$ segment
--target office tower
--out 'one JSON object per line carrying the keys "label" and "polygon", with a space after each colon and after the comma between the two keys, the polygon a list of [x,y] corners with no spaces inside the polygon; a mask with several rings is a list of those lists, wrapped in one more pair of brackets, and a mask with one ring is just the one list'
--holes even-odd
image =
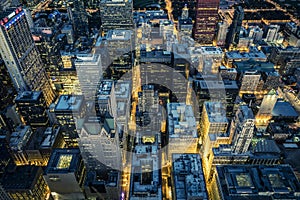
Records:
{"label": "office tower", "polygon": [[191,19],[189,16],[189,8],[188,10],[186,3],[184,7],[182,10],[181,18],[180,16],[178,19],[178,30],[179,30],[181,35],[183,35],[190,36],[191,38],[193,27],[192,17]]}
{"label": "office tower", "polygon": [[86,110],[86,108],[83,95],[61,95],[55,107],[52,111],[55,115],[57,121],[61,126],[61,128],[62,134],[66,143],[68,147],[74,147],[78,146],[77,140],[78,138],[78,134],[76,128],[76,120],[77,120],[84,117]]}
{"label": "office tower", "polygon": [[55,95],[50,83],[48,77],[46,73],[37,48],[34,43],[25,14],[25,11],[21,8],[17,8],[14,12],[3,18],[0,22],[0,30],[1,42],[0,51],[2,58],[4,61],[12,80],[17,91],[23,91],[30,90],[37,91],[42,91],[46,101],[46,105],[50,105],[53,100]]}
{"label": "office tower", "polygon": [[[107,49],[109,53],[110,58],[112,62],[110,63],[109,64],[111,68],[112,72],[112,77],[116,77],[116,79],[120,79],[120,74],[126,73],[127,72],[132,69],[132,50],[133,52],[135,46],[134,43],[134,34],[132,30],[109,30],[106,35],[106,41],[105,46]],[[122,73],[117,73],[120,72]]]}
{"label": "office tower", "polygon": [[291,73],[299,66],[300,60],[300,47],[285,47],[287,48],[279,47],[274,47],[269,57],[269,60],[277,66],[279,66],[279,72],[282,74],[291,72]]}
{"label": "office tower", "polygon": [[280,26],[278,25],[270,25],[269,24],[268,29],[267,35],[265,40],[268,42],[276,42],[277,38],[278,38]]}
{"label": "office tower", "polygon": [[153,200],[162,199],[162,184],[161,175],[162,177],[161,168],[161,162],[160,139],[160,133],[155,133],[151,132],[149,136],[145,133],[141,133],[141,137],[138,136],[136,145],[134,149],[135,154],[132,154],[131,172],[130,181],[130,187],[129,200],[139,200],[145,198],[145,197],[149,200]]}
{"label": "office tower", "polygon": [[201,161],[200,154],[173,154],[172,157],[172,177],[171,177],[174,194],[173,199],[186,199],[190,200],[195,199],[199,199],[208,200],[208,196],[206,188],[206,183],[204,177]]}
{"label": "office tower", "polygon": [[168,152],[168,157],[171,161],[173,153],[196,153],[197,146],[198,142],[198,138],[196,122],[192,107],[183,103],[167,103],[167,114],[168,118],[167,122],[168,126],[167,133],[168,131],[168,146],[167,144]]}
{"label": "office tower", "polygon": [[267,125],[272,117],[272,112],[274,108],[278,98],[278,95],[277,95],[275,90],[271,90],[267,95],[264,95],[263,100],[261,104],[258,112],[256,116],[256,123],[259,125]]}
{"label": "office tower", "polygon": [[[50,191],[48,186],[43,178],[43,172],[42,168],[37,166],[31,165],[27,165],[23,166],[16,166],[7,170],[4,175],[1,181],[3,188],[11,199],[48,199]],[[1,199],[2,195],[0,198]]]}
{"label": "office tower", "polygon": [[111,170],[108,172],[101,172],[91,171],[87,172],[87,177],[85,182],[85,186],[84,190],[86,199],[98,199],[117,200],[122,199],[121,194],[121,184],[120,171]]}
{"label": "office tower", "polygon": [[109,30],[120,29],[126,29],[131,30],[133,27],[133,16],[132,12],[133,8],[133,1],[131,0],[101,0],[100,3],[100,10],[102,25],[102,30],[106,35]]}
{"label": "office tower", "polygon": [[220,80],[194,80],[193,83],[193,88],[195,91],[197,95],[199,103],[198,103],[200,110],[202,110],[204,102],[210,100],[218,100],[226,104],[226,113],[227,117],[231,117],[235,114],[233,113],[236,97],[239,93],[239,89],[237,84],[236,81],[228,80],[218,81]]}
{"label": "office tower", "polygon": [[218,73],[218,69],[222,62],[224,53],[220,47],[208,46],[204,46],[200,47],[196,47],[195,50],[196,51],[199,53],[200,53],[198,70],[204,74]]}
{"label": "office tower", "polygon": [[232,22],[232,23],[229,28],[229,31],[227,35],[226,42],[226,47],[228,50],[230,46],[233,45],[233,47],[237,47],[238,43],[239,45],[240,33],[241,29],[243,20],[244,18],[244,11],[242,7],[240,6],[239,6],[235,8],[234,15]]}
{"label": "office tower", "polygon": [[43,93],[39,91],[25,91],[19,93],[15,100],[16,105],[16,109],[20,115],[21,119],[22,120],[24,124],[29,125],[34,129],[38,127],[46,126],[49,124],[49,120],[47,112],[47,109],[43,95]]}
{"label": "office tower", "polygon": [[100,55],[92,54],[79,54],[76,59],[74,63],[79,81],[82,93],[87,101],[90,100],[94,101],[95,100],[95,96],[97,92],[97,88],[102,77],[102,70],[101,57]]}
{"label": "office tower", "polygon": [[216,29],[216,26],[218,18],[218,11],[220,0],[197,0],[196,11],[196,19],[195,19],[193,35],[194,39],[201,44],[207,45],[208,44],[212,44]]}
{"label": "office tower", "polygon": [[254,93],[256,90],[258,86],[261,76],[261,75],[258,71],[254,70],[255,71],[247,71],[242,74],[241,79],[240,93]]}
{"label": "office tower", "polygon": [[11,150],[11,154],[16,165],[25,165],[29,164],[29,160],[27,155],[26,153],[26,149],[28,146],[32,137],[33,133],[33,132],[30,126],[18,126],[15,131],[11,134],[9,142],[9,146]]}
{"label": "office tower", "polygon": [[116,117],[117,108],[116,103],[115,89],[113,80],[107,80],[102,80],[99,85],[98,89],[97,89],[95,106],[96,108],[97,116],[104,118],[107,113],[108,112],[112,117]]}
{"label": "office tower", "polygon": [[226,42],[226,38],[228,30],[229,25],[228,24],[226,21],[222,21],[217,24],[217,29],[216,44],[217,46],[224,47]]}
{"label": "office tower", "polygon": [[50,189],[52,198],[55,199],[68,199],[81,200],[85,199],[83,192],[83,186],[85,179],[86,175],[86,171],[82,157],[78,148],[73,148],[69,149],[55,149],[52,153],[50,159],[46,168],[44,172],[44,178]]}
{"label": "office tower", "polygon": [[232,149],[234,153],[243,153],[247,152],[251,143],[254,132],[254,123],[255,121],[254,116],[252,110],[246,105],[241,105],[231,123],[230,132],[232,132],[233,136],[232,145]]}
{"label": "office tower", "polygon": [[236,80],[237,78],[237,70],[234,68],[228,68],[224,66],[220,66],[219,69],[219,77],[223,80]]}
{"label": "office tower", "polygon": [[214,193],[217,194],[215,200],[220,199],[296,199],[299,197],[300,189],[300,185],[298,180],[291,166],[287,165],[228,165],[221,165],[217,167],[217,171],[214,183],[215,185],[215,189]]}
{"label": "office tower", "polygon": [[257,26],[255,27],[250,29],[249,33],[249,37],[253,39],[253,43],[255,44],[261,41],[263,37],[263,30]]}
{"label": "office tower", "polygon": [[112,117],[107,114],[101,123],[99,120],[87,117],[80,132],[80,136],[78,140],[79,146],[88,171],[92,170],[99,170],[107,168],[113,168],[111,169],[121,170],[122,164],[119,134],[115,128],[115,121]]}
{"label": "office tower", "polygon": [[228,123],[226,116],[226,109],[224,105],[220,102],[208,102],[210,101],[204,103],[200,127],[200,141],[202,145],[200,150],[203,161],[203,169],[205,176],[206,182],[211,182],[211,178],[212,173],[213,155],[212,148],[218,147],[221,144],[230,144],[232,137],[227,131]]}
{"label": "office tower", "polygon": [[80,0],[75,0],[73,3],[74,7],[72,11],[72,16],[71,20],[72,20],[73,29],[77,38],[81,36],[88,36],[89,32],[88,27],[88,19],[86,9],[85,11],[84,1]]}

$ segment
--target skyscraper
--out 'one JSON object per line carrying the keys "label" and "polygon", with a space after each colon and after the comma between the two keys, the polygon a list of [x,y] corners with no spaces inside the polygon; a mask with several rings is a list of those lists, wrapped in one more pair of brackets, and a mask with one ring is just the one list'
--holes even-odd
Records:
{"label": "skyscraper", "polygon": [[238,153],[244,153],[249,150],[249,146],[250,146],[254,131],[254,116],[252,110],[246,105],[241,105],[238,110],[235,117],[232,122],[230,131],[234,134],[232,148],[233,152]]}
{"label": "skyscraper", "polygon": [[48,78],[38,51],[34,43],[27,20],[25,16],[25,11],[20,7],[12,12],[7,16],[0,20],[0,53],[4,61],[12,80],[15,87],[17,91],[22,91],[31,90],[36,91],[40,90],[43,92],[47,105],[50,105],[55,95]]}
{"label": "skyscraper", "polygon": [[133,1],[131,0],[101,0],[100,3],[100,9],[102,25],[102,30],[103,30],[105,34],[110,30],[117,29],[129,29],[129,30],[133,28],[133,17],[132,13],[133,7]]}
{"label": "skyscraper", "polygon": [[237,6],[234,13],[234,17],[231,25],[230,26],[229,31],[227,35],[226,42],[226,48],[229,48],[231,44],[235,46],[239,43],[239,40],[240,30],[242,26],[242,22],[244,17],[244,11],[242,7],[241,6]]}
{"label": "skyscraper", "polygon": [[197,5],[196,16],[193,35],[195,40],[199,42],[201,44],[212,44],[218,18],[218,11],[220,0],[197,0]]}

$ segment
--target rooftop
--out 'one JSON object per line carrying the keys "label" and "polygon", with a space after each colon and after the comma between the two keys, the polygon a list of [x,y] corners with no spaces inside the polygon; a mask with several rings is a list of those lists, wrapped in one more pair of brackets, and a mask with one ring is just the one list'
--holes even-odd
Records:
{"label": "rooftop", "polygon": [[199,84],[202,90],[203,89],[207,89],[211,90],[218,89],[238,89],[238,87],[236,81],[229,81],[231,80],[222,81],[212,80],[214,81],[206,80],[200,80],[196,82],[200,83]]}
{"label": "rooftop", "polygon": [[64,173],[75,172],[79,166],[78,166],[81,161],[81,159],[80,150],[75,148],[74,149],[70,148],[68,149],[54,149],[52,153],[45,171],[46,174],[57,173]]}
{"label": "rooftop", "polygon": [[42,93],[41,91],[26,91],[18,93],[18,95],[15,100],[17,102],[21,102],[36,101],[41,97]]}
{"label": "rooftop", "polygon": [[41,143],[40,148],[42,149],[47,148],[51,148],[55,141],[59,133],[60,128],[58,127],[54,129],[51,127],[47,127],[47,128],[44,132],[44,138],[42,142]]}
{"label": "rooftop", "polygon": [[191,199],[189,198],[198,199],[208,199],[208,197],[206,189],[206,185],[204,177],[203,172],[200,156],[199,154],[172,154],[172,162],[173,162],[172,166],[175,192],[176,199]]}
{"label": "rooftop", "polygon": [[269,153],[280,154],[280,152],[281,152],[279,148],[274,140],[261,140],[259,141],[258,141],[255,147],[254,152],[255,153],[263,153],[261,154]]}
{"label": "rooftop", "polygon": [[206,109],[208,116],[209,121],[212,123],[228,123],[228,121],[226,117],[226,107],[220,102],[204,102],[204,105]]}
{"label": "rooftop", "polygon": [[82,95],[61,95],[55,107],[55,112],[58,111],[80,111],[81,108],[83,104],[84,96]]}
{"label": "rooftop", "polygon": [[222,165],[217,167],[218,179],[224,199],[232,200],[241,199],[262,199],[260,198],[269,199],[273,198],[280,199],[285,199],[289,198],[294,199],[300,194],[300,185],[292,169],[289,165],[278,165],[274,166],[260,165],[234,165],[228,166]]}
{"label": "rooftop", "polygon": [[118,81],[115,85],[115,94],[117,99],[128,99],[131,94],[131,81]]}
{"label": "rooftop", "polygon": [[106,39],[110,41],[115,40],[129,40],[131,39],[132,31],[130,30],[109,30],[107,34]]}
{"label": "rooftop", "polygon": [[197,130],[195,117],[193,111],[192,106],[184,104],[185,103],[168,103],[167,105],[168,119],[168,129],[170,137],[187,137],[187,136],[196,138],[197,136]]}
{"label": "rooftop", "polygon": [[261,51],[260,51],[256,48],[252,48],[250,51],[250,52],[231,51],[226,52],[225,54],[228,59],[239,59],[246,60],[253,59],[257,60],[257,59],[266,61],[267,59],[266,55]]}
{"label": "rooftop", "polygon": [[286,117],[297,117],[299,116],[295,109],[294,108],[289,102],[281,101],[277,101],[272,111],[272,116],[277,117],[281,117],[279,116]]}
{"label": "rooftop", "polygon": [[[130,199],[139,199],[142,197],[147,196],[151,199],[162,199],[161,176],[160,167],[161,169],[160,162],[160,154],[158,150],[157,137],[151,136],[150,135],[147,140],[144,135],[143,141],[147,143],[136,145],[134,150],[135,152],[132,157],[131,179],[130,190]],[[155,138],[153,142],[153,137]]]}
{"label": "rooftop", "polygon": [[9,145],[10,146],[12,150],[17,150],[15,151],[24,150],[22,149],[26,146],[30,139],[33,133],[30,127],[31,126],[20,126],[16,128],[16,131],[11,134]]}
{"label": "rooftop", "polygon": [[106,96],[110,95],[112,89],[114,84],[114,81],[112,80],[102,80],[100,83],[98,91],[98,96]]}

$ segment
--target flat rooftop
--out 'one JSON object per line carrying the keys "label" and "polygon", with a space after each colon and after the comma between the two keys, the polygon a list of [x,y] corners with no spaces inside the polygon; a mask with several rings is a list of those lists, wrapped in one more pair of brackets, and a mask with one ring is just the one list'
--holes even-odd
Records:
{"label": "flat rooftop", "polygon": [[130,184],[131,189],[130,190],[130,199],[140,200],[143,197],[148,196],[147,200],[148,199],[154,200],[158,199],[162,199],[161,177],[161,173],[160,169],[161,169],[160,161],[161,157],[160,155],[160,151],[158,151],[158,145],[156,136],[150,135],[147,137],[143,137],[144,144],[142,143],[135,146],[134,153],[132,157]]}
{"label": "flat rooftop", "polygon": [[196,138],[197,136],[197,131],[196,120],[193,111],[192,106],[184,104],[185,103],[169,103],[167,104],[168,124],[168,128],[169,136],[174,138],[177,137],[187,137],[187,136]]}
{"label": "flat rooftop", "polygon": [[131,30],[111,30],[107,32],[106,40],[110,41],[117,40],[115,41],[122,40],[130,40],[132,35],[133,34]]}
{"label": "flat rooftop", "polygon": [[84,96],[82,95],[61,95],[55,107],[55,112],[60,111],[80,111],[81,108],[84,102]]}
{"label": "flat rooftop", "polygon": [[198,154],[172,154],[172,166],[173,178],[174,182],[173,185],[175,188],[175,193],[176,199],[208,199],[207,191],[206,190],[206,185],[203,172],[200,155]]}
{"label": "flat rooftop", "polygon": [[118,81],[115,85],[115,95],[117,99],[128,99],[131,94],[131,81]]}
{"label": "flat rooftop", "polygon": [[226,107],[220,102],[204,102],[204,105],[206,109],[208,116],[209,121],[212,123],[228,123],[228,121],[226,117]]}
{"label": "flat rooftop", "polygon": [[223,81],[211,80],[213,81],[207,80],[196,80],[196,82],[198,82],[201,89],[207,89],[211,90],[222,89],[238,89],[238,87],[236,81],[226,80],[227,81]]}
{"label": "flat rooftop", "polygon": [[282,116],[283,117],[297,117],[299,116],[295,109],[294,108],[289,102],[281,101],[277,101],[272,111],[272,116],[278,117]]}
{"label": "flat rooftop", "polygon": [[292,169],[289,165],[278,165],[274,166],[260,165],[232,165],[228,166],[224,165],[219,165],[221,166],[217,166],[217,175],[220,186],[221,191],[224,199],[232,200],[241,199],[295,199],[299,198],[300,192],[300,185]]}
{"label": "flat rooftop", "polygon": [[67,149],[54,149],[50,157],[47,167],[46,166],[45,172],[46,174],[57,173],[65,173],[74,172],[76,171],[81,160],[80,150],[75,148],[71,148]]}
{"label": "flat rooftop", "polygon": [[107,96],[111,94],[111,91],[113,87],[114,83],[114,81],[112,80],[102,80],[99,85],[98,90],[98,97],[101,96]]}
{"label": "flat rooftop", "polygon": [[15,100],[17,102],[25,102],[36,101],[41,97],[42,93],[41,91],[25,91],[23,92],[19,92]]}

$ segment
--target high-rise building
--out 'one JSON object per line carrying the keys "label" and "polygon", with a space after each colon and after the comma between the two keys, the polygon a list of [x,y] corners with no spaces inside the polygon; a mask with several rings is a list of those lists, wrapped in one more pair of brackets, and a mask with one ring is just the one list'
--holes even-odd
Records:
{"label": "high-rise building", "polygon": [[255,71],[247,71],[243,73],[241,80],[240,93],[254,93],[256,90],[258,86],[261,76],[261,75],[258,71],[254,70]]}
{"label": "high-rise building", "polygon": [[161,168],[161,162],[160,139],[160,133],[155,133],[151,132],[149,136],[147,133],[141,133],[141,137],[137,137],[137,144],[134,149],[135,154],[132,154],[131,174],[130,181],[130,194],[129,200],[139,200],[145,198],[149,200],[158,200],[162,199],[162,186],[161,175],[162,177]]}
{"label": "high-rise building", "polygon": [[167,110],[168,122],[167,120],[168,128],[168,133],[169,139],[167,149],[168,147],[168,155],[170,161],[173,153],[196,153],[197,146],[198,142],[198,136],[197,131],[196,122],[193,111],[192,106],[181,103],[167,103]]}
{"label": "high-rise building", "polygon": [[254,122],[255,122],[253,113],[251,109],[246,105],[241,105],[232,121],[230,129],[233,135],[232,145],[232,149],[234,153],[244,153],[248,150],[252,140],[254,132]]}
{"label": "high-rise building", "polygon": [[182,13],[180,18],[179,16],[178,23],[178,30],[180,31],[181,35],[184,35],[191,36],[192,34],[193,25],[192,18],[189,17],[189,8],[188,10],[186,3],[185,6],[182,10]]}
{"label": "high-rise building", "polygon": [[195,40],[201,44],[211,44],[213,43],[213,39],[215,34],[218,17],[218,12],[220,0],[197,0],[196,11],[196,19],[195,19],[193,35]]}
{"label": "high-rise building", "polygon": [[278,25],[270,25],[268,28],[267,36],[266,37],[266,41],[269,42],[276,42],[276,41],[278,37],[280,26]]}
{"label": "high-rise building", "polygon": [[274,108],[278,98],[278,96],[274,90],[271,90],[268,94],[263,97],[262,104],[261,102],[260,108],[256,116],[256,124],[259,125],[267,125],[272,117],[272,112]]}
{"label": "high-rise building", "polygon": [[242,22],[244,17],[244,11],[242,7],[241,6],[237,6],[235,10],[233,19],[232,23],[229,28],[229,31],[227,35],[226,42],[226,48],[229,48],[231,44],[232,45],[235,47],[239,44],[240,32],[242,26]]}
{"label": "high-rise building", "polygon": [[81,129],[79,141],[78,141],[81,152],[82,155],[88,170],[100,170],[103,168],[109,167],[115,169],[120,170],[121,164],[122,162],[121,157],[121,153],[119,137],[118,133],[115,129],[115,120],[111,116],[107,115],[102,123],[98,120],[92,118],[87,118],[83,125]]}
{"label": "high-rise building", "polygon": [[81,200],[85,199],[83,192],[83,185],[85,180],[86,174],[86,169],[82,157],[78,148],[73,148],[69,149],[55,149],[52,153],[50,159],[46,168],[44,172],[44,178],[50,189],[52,198],[55,199],[72,199]]}
{"label": "high-rise building", "polygon": [[16,105],[16,109],[19,113],[21,117],[23,122],[27,125],[30,125],[33,129],[38,127],[47,126],[49,122],[49,119],[47,113],[47,109],[43,95],[43,93],[39,91],[25,91],[19,93],[15,100]]}
{"label": "high-rise building", "polygon": [[172,171],[173,173],[171,178],[173,187],[173,192],[174,196],[173,199],[188,199],[186,200],[198,199],[207,200],[208,196],[206,188],[206,183],[204,177],[201,161],[200,154],[172,154]]}
{"label": "high-rise building", "polygon": [[74,8],[72,11],[72,21],[73,29],[75,33],[76,37],[84,36],[88,36],[88,19],[86,9],[85,11],[84,1],[80,0],[75,0],[74,2],[73,0]]}
{"label": "high-rise building", "polygon": [[90,100],[94,101],[97,92],[97,88],[102,77],[102,71],[101,56],[99,55],[93,54],[95,55],[89,54],[79,54],[76,59],[74,65],[75,63],[76,70],[80,85],[81,91],[85,98],[85,100]]}
{"label": "high-rise building", "polygon": [[16,165],[25,165],[29,164],[29,160],[27,155],[26,153],[26,149],[28,146],[32,137],[33,133],[33,132],[30,126],[18,126],[14,132],[12,133],[10,138],[9,145],[11,150],[11,154]]}
{"label": "high-rise building", "polygon": [[201,149],[201,153],[203,160],[203,169],[205,176],[206,182],[210,182],[212,177],[211,176],[213,160],[213,155],[212,148],[217,147],[221,144],[230,144],[232,139],[232,135],[227,132],[228,125],[228,121],[226,115],[226,109],[224,105],[220,102],[205,102],[203,108],[202,116],[201,120],[200,129],[201,127],[200,133],[201,133],[200,137],[202,145]]}
{"label": "high-rise building", "polygon": [[131,0],[101,0],[100,3],[100,10],[102,25],[102,29],[105,34],[110,30],[117,29],[127,29],[131,30],[133,27],[133,16],[132,12],[133,8],[133,1]]}
{"label": "high-rise building", "polygon": [[57,121],[61,126],[61,128],[62,134],[66,143],[68,147],[71,147],[78,146],[77,140],[78,138],[78,134],[76,130],[76,119],[82,118],[85,114],[86,108],[83,95],[61,95],[55,107],[52,112],[54,112]]}
{"label": "high-rise building", "polygon": [[249,37],[252,38],[253,38],[253,43],[255,43],[255,44],[261,41],[263,37],[263,31],[260,27],[256,26],[256,27],[251,28],[249,32]]}
{"label": "high-rise building", "polygon": [[226,38],[228,30],[229,25],[228,24],[226,21],[222,21],[224,22],[219,22],[217,25],[217,29],[216,44],[218,46],[223,47],[225,46]]}
{"label": "high-rise building", "polygon": [[[49,188],[43,178],[43,172],[42,168],[37,166],[31,165],[27,165],[23,166],[16,166],[6,171],[1,181],[3,188],[11,199],[47,199],[50,193]],[[0,198],[1,199],[2,195]],[[9,199],[4,199],[7,200]]]}
{"label": "high-rise building", "polygon": [[113,117],[116,117],[117,108],[116,103],[115,90],[114,85],[114,81],[112,80],[106,79],[108,80],[102,80],[99,85],[97,93],[95,107],[96,105],[96,111],[98,116],[103,117],[105,116],[107,112]]}
{"label": "high-rise building", "polygon": [[45,70],[39,53],[32,37],[29,26],[27,20],[25,16],[25,11],[20,7],[9,14],[0,20],[0,38],[1,44],[0,49],[0,53],[4,61],[12,80],[15,87],[17,91],[22,91],[31,90],[35,91],[38,90],[43,92],[46,101],[46,105],[50,105],[53,100],[55,95]]}

